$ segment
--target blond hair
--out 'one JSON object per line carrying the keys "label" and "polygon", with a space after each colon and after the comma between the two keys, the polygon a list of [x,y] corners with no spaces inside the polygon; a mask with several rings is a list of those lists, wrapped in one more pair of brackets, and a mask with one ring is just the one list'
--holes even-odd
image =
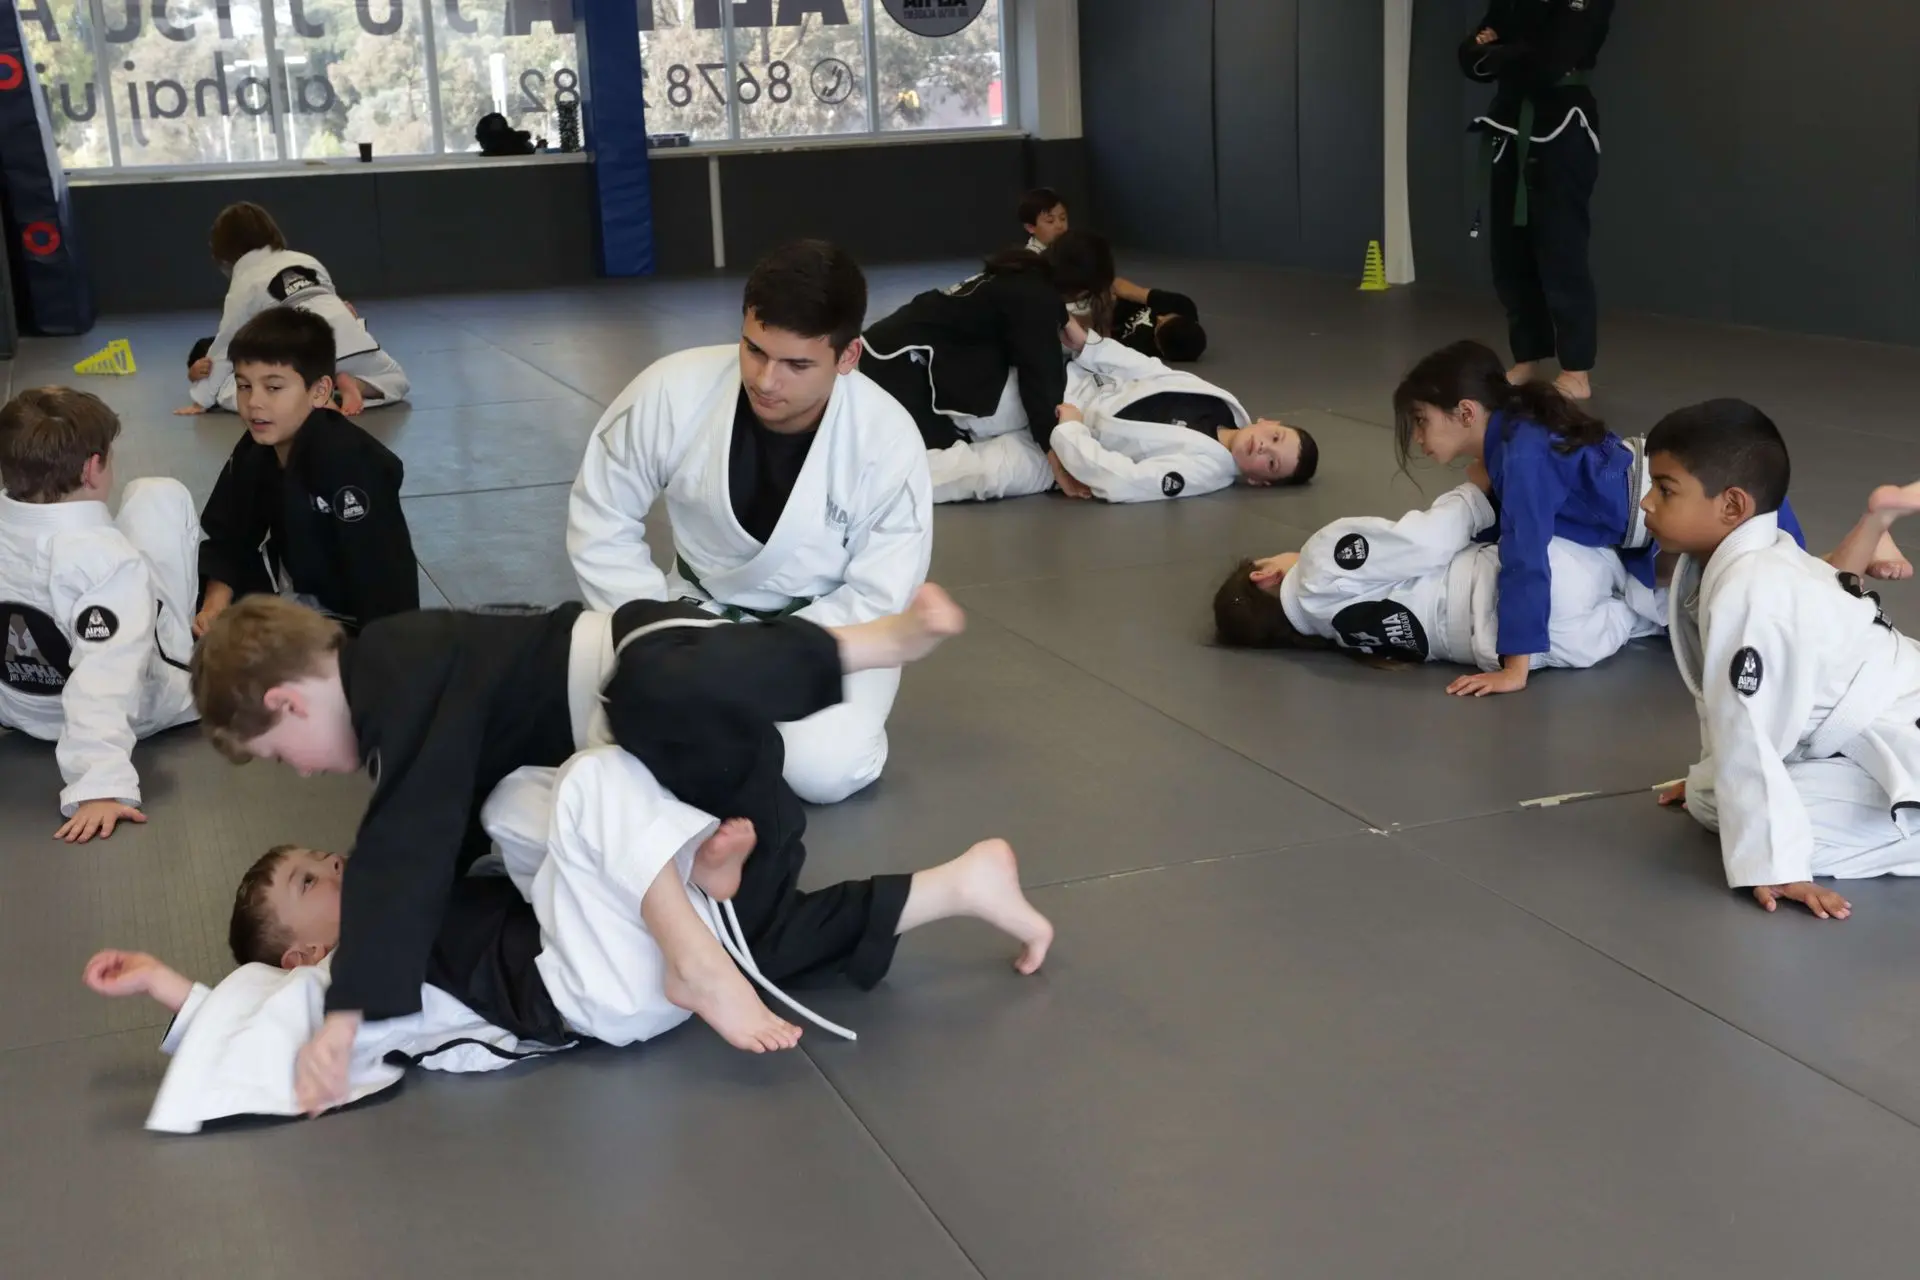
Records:
{"label": "blond hair", "polygon": [[249,595],[226,609],[215,620],[195,649],[190,666],[191,689],[204,732],[220,752],[238,764],[253,758],[246,745],[274,727],[280,714],[265,707],[265,697],[272,688],[320,674],[326,656],[338,652],[346,640],[341,625],[312,609],[274,595]]}

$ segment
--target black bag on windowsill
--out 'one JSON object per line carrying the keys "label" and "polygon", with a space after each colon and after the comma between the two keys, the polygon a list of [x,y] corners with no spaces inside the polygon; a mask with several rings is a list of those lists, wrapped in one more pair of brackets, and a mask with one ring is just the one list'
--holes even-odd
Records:
{"label": "black bag on windowsill", "polygon": [[475,137],[484,156],[518,156],[535,154],[536,150],[528,131],[513,130],[504,115],[496,112],[482,117],[475,128]]}

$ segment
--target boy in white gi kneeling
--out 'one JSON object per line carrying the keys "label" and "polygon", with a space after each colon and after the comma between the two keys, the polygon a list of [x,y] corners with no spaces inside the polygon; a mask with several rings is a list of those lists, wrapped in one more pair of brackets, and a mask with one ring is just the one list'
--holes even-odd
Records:
{"label": "boy in white gi kneeling", "polygon": [[1662,793],[1662,804],[1678,804],[1719,837],[1728,884],[1750,890],[1768,912],[1783,899],[1800,902],[1821,919],[1846,919],[1851,904],[1815,877],[1854,878],[1920,873],[1920,645],[1895,631],[1861,581],[1893,520],[1920,506],[1920,487],[1879,489],[1866,515],[1828,560],[1812,557],[1780,529],[1775,513],[1787,491],[1790,469],[1785,443],[1767,415],[1739,400],[1718,400],[1678,411],[1662,421],[1646,440],[1654,486],[1641,505],[1661,547],[1682,553],[1670,591],[1670,635],[1681,676],[1695,697],[1701,724],[1702,756],[1683,782]]}
{"label": "boy in white gi kneeling", "polygon": [[[736,1046],[756,1053],[791,1048],[801,1030],[767,1010],[728,950],[753,967],[717,903],[731,899],[756,843],[753,826],[739,819],[722,824],[670,796],[639,761],[616,747],[583,752],[559,769],[524,768],[509,776],[487,800],[484,819],[507,874],[457,877],[433,944],[419,1012],[365,1023],[337,1049],[338,1060],[301,1051],[320,1029],[333,952],[340,935],[341,884],[352,862],[316,851],[282,845],[259,860],[237,888],[229,942],[242,967],[210,991],[144,954],[103,950],[85,968],[86,985],[108,996],[147,994],[177,1014],[162,1046],[175,1057],[147,1124],[163,1131],[193,1132],[206,1122],[240,1116],[293,1116],[360,1100],[398,1081],[405,1063],[457,1071],[490,1070],[591,1039],[618,1046],[649,1040],[698,1014]],[[936,919],[964,914],[994,923],[1024,943],[1016,968],[1031,974],[1044,959],[1053,931],[1022,895],[1011,849],[990,839],[945,865],[914,876],[915,899],[896,927],[900,933]]]}
{"label": "boy in white gi kneeling", "polygon": [[73,844],[110,836],[119,821],[143,822],[139,779],[130,757],[137,739],[196,719],[186,666],[191,650],[200,528],[191,496],[182,484],[169,478],[141,478],[126,485],[117,515],[107,505],[114,484],[112,450],[121,424],[100,398],[70,388],[48,387],[21,392],[0,410],[0,597],[0,623],[5,629],[4,669],[0,669],[0,725],[54,743],[63,781],[57,837]]}

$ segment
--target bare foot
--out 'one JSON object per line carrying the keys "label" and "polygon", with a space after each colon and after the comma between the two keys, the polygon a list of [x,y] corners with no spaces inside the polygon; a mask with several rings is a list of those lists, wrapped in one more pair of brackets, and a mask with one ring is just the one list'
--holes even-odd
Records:
{"label": "bare foot", "polygon": [[1007,841],[995,838],[977,843],[957,860],[963,875],[962,890],[969,913],[1011,935],[1024,946],[1014,965],[1017,971],[1027,976],[1039,971],[1054,938],[1053,925],[1028,902],[1020,885],[1017,858]]}
{"label": "bare foot", "polygon": [[697,850],[692,877],[692,882],[716,902],[730,900],[738,891],[744,862],[755,848],[757,836],[753,823],[747,818],[733,818],[724,822]]}
{"label": "bare foot", "polygon": [[1529,361],[1518,363],[1511,367],[1507,375],[1509,383],[1513,385],[1523,385],[1535,380],[1537,373],[1537,363]]}
{"label": "bare foot", "polygon": [[1590,375],[1583,371],[1563,371],[1554,379],[1553,386],[1562,395],[1570,400],[1583,401],[1590,399],[1592,395]]}
{"label": "bare foot", "polygon": [[1866,576],[1877,579],[1890,580],[1903,580],[1913,576],[1913,566],[1900,550],[1890,534],[1883,534],[1867,569]]}
{"label": "bare foot", "polygon": [[741,1050],[758,1053],[791,1049],[799,1042],[802,1029],[774,1015],[761,1000],[745,976],[719,951],[715,960],[702,959],[690,965],[668,964],[663,988],[670,1002],[695,1014],[715,1029],[728,1043]]}

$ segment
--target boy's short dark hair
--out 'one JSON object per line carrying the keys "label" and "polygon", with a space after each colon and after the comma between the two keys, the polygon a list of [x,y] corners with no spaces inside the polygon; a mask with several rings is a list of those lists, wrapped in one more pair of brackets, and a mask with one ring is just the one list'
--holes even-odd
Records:
{"label": "boy's short dark hair", "polygon": [[261,963],[279,967],[292,938],[285,926],[268,906],[267,894],[284,859],[298,849],[298,845],[284,844],[271,849],[254,863],[243,876],[236,890],[229,926],[229,947],[236,964]]}
{"label": "boy's short dark hair", "polygon": [[1217,591],[1214,599],[1215,643],[1225,647],[1262,648],[1323,649],[1334,647],[1327,639],[1303,634],[1291,623],[1279,599],[1252,582],[1251,576],[1257,566],[1252,559],[1240,562]]}
{"label": "boy's short dark hair", "polygon": [[1790,461],[1786,445],[1773,421],[1755,406],[1739,399],[1717,399],[1677,410],[1660,421],[1645,440],[1648,458],[1657,453],[1668,453],[1699,481],[1708,498],[1736,487],[1751,495],[1760,513],[1777,511],[1787,494],[1790,480]]}
{"label": "boy's short dark hair", "polygon": [[336,360],[335,340],[331,326],[319,316],[296,307],[280,306],[263,311],[240,328],[229,345],[228,358],[231,365],[258,364],[292,367],[310,388],[324,377],[334,377]]}
{"label": "boy's short dark hair", "polygon": [[287,247],[284,238],[272,215],[260,205],[250,202],[239,202],[226,207],[216,216],[210,235],[210,250],[215,261],[229,267],[247,253],[262,248],[282,251]]}
{"label": "boy's short dark hair", "polygon": [[1155,326],[1156,344],[1163,360],[1179,363],[1198,361],[1207,348],[1207,333],[1198,320],[1182,314],[1173,314],[1166,317]]}
{"label": "boy's short dark hair", "polygon": [[121,427],[116,414],[94,394],[70,388],[51,386],[22,391],[0,408],[0,478],[8,495],[21,502],[52,503],[81,487],[86,461],[96,455],[106,459]]}
{"label": "boy's short dark hair", "polygon": [[825,240],[808,239],[792,241],[777,247],[760,260],[746,282],[742,313],[752,312],[762,325],[810,338],[827,337],[837,357],[862,331],[867,300],[867,285],[860,267],[848,252]]}
{"label": "boy's short dark hair", "polygon": [[1057,192],[1050,188],[1040,187],[1031,190],[1024,194],[1019,201],[1018,212],[1021,223],[1025,226],[1031,227],[1036,224],[1041,216],[1055,208],[1064,205],[1064,201]]}
{"label": "boy's short dark hair", "polygon": [[1293,427],[1299,439],[1299,454],[1296,468],[1292,474],[1280,483],[1284,485],[1305,485],[1313,479],[1319,465],[1319,452],[1316,439],[1305,429]]}

